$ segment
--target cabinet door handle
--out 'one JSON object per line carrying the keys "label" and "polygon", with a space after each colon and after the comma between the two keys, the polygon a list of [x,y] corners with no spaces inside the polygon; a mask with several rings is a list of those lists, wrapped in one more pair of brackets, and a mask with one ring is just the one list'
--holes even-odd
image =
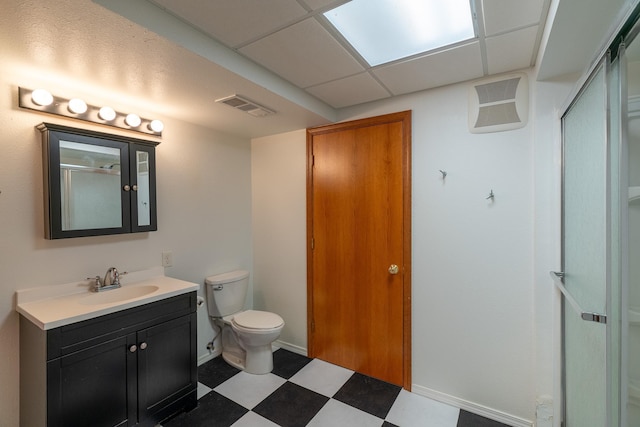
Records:
{"label": "cabinet door handle", "polygon": [[142,342],[140,345],[140,349],[143,350],[147,348],[147,344],[146,342]]}
{"label": "cabinet door handle", "polygon": [[137,346],[134,344],[129,347],[129,351],[132,353],[135,353],[137,350]]}
{"label": "cabinet door handle", "polygon": [[127,192],[131,190],[131,186],[127,184],[126,183],[123,187],[123,189],[126,193]]}

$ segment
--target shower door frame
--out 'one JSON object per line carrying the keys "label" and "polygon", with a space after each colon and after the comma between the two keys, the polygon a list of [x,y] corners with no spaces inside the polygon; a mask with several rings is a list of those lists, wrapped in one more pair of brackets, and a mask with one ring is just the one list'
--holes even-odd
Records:
{"label": "shower door frame", "polygon": [[[566,188],[565,175],[567,158],[565,145],[566,129],[564,120],[594,81],[601,71],[604,75],[604,103],[602,112],[604,117],[604,174],[604,195],[605,205],[601,208],[605,210],[604,217],[604,244],[605,314],[584,312],[574,298],[568,294],[567,288],[560,288],[564,294],[561,300],[561,373],[562,403],[562,425],[566,427],[567,417],[567,361],[566,312],[573,308],[577,311],[582,311],[582,320],[605,323],[604,356],[605,397],[610,394],[608,375],[611,361],[610,352],[610,345],[611,323],[607,316],[611,311],[611,275],[610,268],[611,252],[610,243],[611,239],[610,226],[610,200],[611,194],[610,179],[610,142],[611,134],[609,101],[610,97],[610,57],[608,53],[596,62],[569,105],[564,111],[561,117],[562,130],[561,195],[561,268],[560,281],[566,271],[566,241],[565,237],[566,223],[565,216]],[[604,417],[607,421],[611,419],[611,399],[607,399]]]}
{"label": "shower door frame", "polygon": [[[628,221],[629,152],[628,130],[629,116],[627,84],[627,67],[626,46],[634,41],[640,32],[640,2],[626,17],[606,50],[593,65],[568,107],[563,110],[563,119],[597,72],[601,63],[605,61],[606,115],[607,124],[606,135],[606,201],[607,205],[605,242],[607,246],[606,259],[606,313],[608,317],[606,322],[605,353],[606,364],[605,371],[607,398],[605,420],[612,425],[627,426],[628,380],[628,334],[629,330],[628,319],[629,270]],[[562,423],[566,424],[566,391],[565,317],[564,312],[567,301],[562,297],[562,316],[561,320],[562,340],[561,348],[562,378]],[[562,190],[562,230],[564,230],[564,128],[563,131]],[[562,232],[561,243],[563,265],[565,252],[564,232]],[[611,133],[615,122],[618,133]],[[618,73],[612,81],[612,73]],[[615,261],[612,266],[612,253]]]}

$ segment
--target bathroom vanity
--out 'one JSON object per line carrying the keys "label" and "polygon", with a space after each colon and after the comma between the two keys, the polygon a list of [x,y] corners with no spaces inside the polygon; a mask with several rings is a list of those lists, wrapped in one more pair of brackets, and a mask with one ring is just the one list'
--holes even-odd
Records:
{"label": "bathroom vanity", "polygon": [[45,294],[52,289],[43,288],[44,298],[35,299],[36,290],[17,291],[17,310],[20,314],[20,397],[22,426],[153,426],[176,412],[193,409],[197,404],[196,305],[196,284],[159,275],[123,284],[122,288],[94,294],[80,284],[66,285],[67,292],[74,288],[76,292],[53,296]]}

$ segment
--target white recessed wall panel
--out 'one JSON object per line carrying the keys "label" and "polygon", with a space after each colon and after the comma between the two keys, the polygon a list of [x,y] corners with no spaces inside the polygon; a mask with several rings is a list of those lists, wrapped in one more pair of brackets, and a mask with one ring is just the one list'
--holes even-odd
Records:
{"label": "white recessed wall panel", "polygon": [[533,47],[535,44],[538,27],[534,26],[522,30],[495,37],[486,38],[486,46],[488,69],[489,74],[494,74],[527,68],[531,65]]}
{"label": "white recessed wall panel", "polygon": [[368,73],[363,73],[309,88],[308,87],[307,91],[335,108],[340,108],[389,97],[390,95],[387,90],[383,87]]}
{"label": "white recessed wall panel", "polygon": [[457,82],[469,80],[483,76],[483,70],[479,42],[468,44],[423,57],[374,69],[374,73],[380,80],[394,95],[403,94],[430,88],[438,87]]}
{"label": "white recessed wall panel", "polygon": [[337,79],[363,71],[363,67],[314,19],[310,18],[241,48],[240,52],[298,86],[304,88]]}
{"label": "white recessed wall panel", "polygon": [[486,37],[501,33],[536,24],[541,20],[544,0],[527,0],[523,1],[505,0],[483,0],[483,11]]}
{"label": "white recessed wall panel", "polygon": [[234,46],[250,40],[267,33],[289,22],[306,14],[306,10],[294,0],[270,0],[266,2],[262,0],[193,0],[186,2],[182,0],[154,0],[155,3],[163,7],[227,45]]}

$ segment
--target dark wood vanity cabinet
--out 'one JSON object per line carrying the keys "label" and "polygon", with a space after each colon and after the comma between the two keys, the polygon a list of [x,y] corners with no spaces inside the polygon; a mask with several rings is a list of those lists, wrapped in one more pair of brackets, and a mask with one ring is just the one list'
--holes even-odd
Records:
{"label": "dark wood vanity cabinet", "polygon": [[197,405],[196,304],[196,292],[191,292],[167,299],[54,329],[43,331],[25,318],[21,316],[21,426],[71,427],[76,426],[153,426],[176,412],[193,409]]}

